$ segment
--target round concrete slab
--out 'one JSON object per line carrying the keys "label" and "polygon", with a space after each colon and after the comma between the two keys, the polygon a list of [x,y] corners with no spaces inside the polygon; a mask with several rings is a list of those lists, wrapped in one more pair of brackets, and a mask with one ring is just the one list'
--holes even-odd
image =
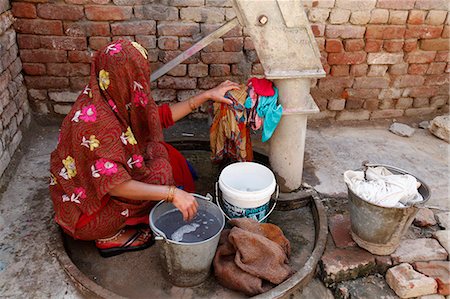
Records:
{"label": "round concrete slab", "polygon": [[[99,256],[93,242],[77,241],[65,236],[61,236],[54,251],[61,264],[80,290],[86,295],[107,298],[121,297],[138,298],[246,298],[241,294],[225,289],[217,283],[213,275],[205,282],[199,286],[190,288],[181,288],[172,286],[164,277],[159,262],[158,246],[153,246],[145,251],[133,252],[106,259]],[[308,206],[289,211],[275,211],[271,216],[269,221],[280,226],[291,243],[292,253],[290,264],[297,272],[292,277],[270,291],[259,296],[263,298],[276,298],[284,296],[305,285],[313,277],[315,268],[324,250],[327,232],[326,215],[318,197],[312,192]],[[199,149],[200,142],[193,148],[191,142],[183,144],[174,142],[175,147],[179,148],[197,170],[201,184],[196,185],[198,192],[204,194],[213,192],[214,184],[221,167],[209,163],[209,151]]]}

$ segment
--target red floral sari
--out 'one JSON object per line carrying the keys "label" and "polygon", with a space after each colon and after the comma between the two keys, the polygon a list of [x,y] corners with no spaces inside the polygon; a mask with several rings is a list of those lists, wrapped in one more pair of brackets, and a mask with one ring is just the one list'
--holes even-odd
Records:
{"label": "red floral sari", "polygon": [[163,142],[162,126],[173,125],[170,109],[167,105],[158,108],[150,95],[150,70],[146,50],[137,43],[122,40],[113,43],[98,51],[92,63],[90,81],[63,122],[57,148],[51,155],[51,173],[50,192],[54,207],[56,222],[71,236],[85,240],[92,240],[112,235],[125,226],[148,222],[148,213],[155,203],[150,201],[137,201],[109,196],[108,192],[116,186],[131,179],[151,184],[164,185],[184,185],[185,190],[193,191],[194,185],[185,159],[171,146]]}

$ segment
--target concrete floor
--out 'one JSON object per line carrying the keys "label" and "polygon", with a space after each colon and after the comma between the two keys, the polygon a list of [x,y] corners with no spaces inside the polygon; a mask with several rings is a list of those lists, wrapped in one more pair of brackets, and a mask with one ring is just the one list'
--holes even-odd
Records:
{"label": "concrete floor", "polygon": [[[79,298],[80,296],[70,283],[55,259],[48,251],[46,244],[50,243],[53,229],[52,209],[47,190],[49,154],[55,145],[58,130],[57,126],[42,126],[34,124],[22,145],[22,151],[16,155],[16,163],[12,164],[3,180],[3,185],[0,201],[0,297],[13,298]],[[308,129],[304,180],[314,186],[319,192],[332,196],[344,196],[346,190],[341,176],[345,170],[358,168],[362,161],[368,160],[372,162],[385,163],[402,168],[418,176],[431,187],[432,197],[428,205],[449,209],[449,165],[448,161],[449,145],[423,130],[418,130],[412,138],[397,137],[388,131],[389,123],[365,123],[330,125],[312,125]],[[200,126],[184,124],[182,128],[188,133],[197,128],[205,128],[204,123]]]}

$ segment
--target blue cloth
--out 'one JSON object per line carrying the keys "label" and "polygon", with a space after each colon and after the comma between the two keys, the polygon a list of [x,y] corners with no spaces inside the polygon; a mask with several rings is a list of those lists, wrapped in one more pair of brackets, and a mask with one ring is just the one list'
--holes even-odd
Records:
{"label": "blue cloth", "polygon": [[261,96],[259,98],[259,103],[257,108],[257,112],[260,117],[264,118],[262,136],[262,142],[265,142],[270,139],[278,124],[281,118],[283,110],[281,105],[277,105],[278,95],[278,89],[274,86],[275,94],[269,97]]}

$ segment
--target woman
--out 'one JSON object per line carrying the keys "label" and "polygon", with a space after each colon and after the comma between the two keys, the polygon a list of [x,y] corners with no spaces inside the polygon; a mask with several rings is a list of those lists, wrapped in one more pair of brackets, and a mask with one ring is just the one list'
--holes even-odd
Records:
{"label": "woman", "polygon": [[181,212],[185,220],[190,220],[195,216],[198,205],[191,193],[194,187],[193,180],[186,161],[179,152],[163,141],[162,127],[168,127],[210,99],[216,102],[231,104],[224,96],[227,91],[239,88],[238,84],[227,81],[215,88],[176,104],[157,107],[150,94],[150,71],[145,48],[136,43],[123,40],[113,43],[99,50],[92,63],[89,83],[76,101],[71,111],[64,120],[61,129],[58,146],[51,156],[51,174],[50,191],[55,211],[55,219],[65,232],[76,239],[96,241],[96,245],[103,256],[112,256],[123,252],[144,249],[153,243],[148,225],[141,229],[139,224],[148,224],[148,213],[157,201],[164,200],[172,202]]}

